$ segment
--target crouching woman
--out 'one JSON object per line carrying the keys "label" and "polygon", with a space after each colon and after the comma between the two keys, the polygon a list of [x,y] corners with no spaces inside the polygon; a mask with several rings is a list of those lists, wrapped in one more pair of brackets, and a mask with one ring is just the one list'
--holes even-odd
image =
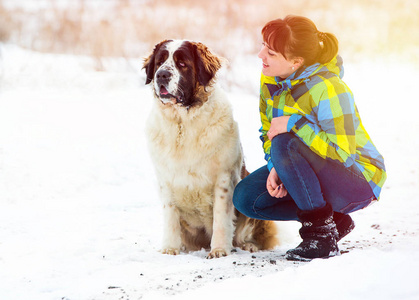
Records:
{"label": "crouching woman", "polygon": [[338,242],[354,228],[354,223],[349,213],[363,208],[379,198],[386,176],[383,158],[374,145],[363,125],[351,91],[342,80],[343,70],[342,60],[338,53],[338,41],[333,34],[318,31],[314,23],[305,17],[289,16],[266,23],[262,30],[263,44],[258,56],[262,61],[262,70],[260,90],[260,113],[262,124],[260,131],[267,164],[249,175],[237,185],[233,198],[234,205],[242,213],[252,218],[268,220],[297,220],[303,224],[299,232],[303,241],[295,248],[287,251],[286,258],[290,260],[307,260],[332,256],[338,253]]}

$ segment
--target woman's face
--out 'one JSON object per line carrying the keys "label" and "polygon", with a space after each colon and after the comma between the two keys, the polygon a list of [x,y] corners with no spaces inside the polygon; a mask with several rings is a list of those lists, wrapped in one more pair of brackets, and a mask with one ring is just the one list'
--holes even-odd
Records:
{"label": "woman's face", "polygon": [[278,76],[284,79],[290,76],[298,68],[296,62],[293,60],[287,60],[282,54],[271,49],[268,44],[264,42],[258,56],[262,60],[263,66],[262,73],[266,76]]}

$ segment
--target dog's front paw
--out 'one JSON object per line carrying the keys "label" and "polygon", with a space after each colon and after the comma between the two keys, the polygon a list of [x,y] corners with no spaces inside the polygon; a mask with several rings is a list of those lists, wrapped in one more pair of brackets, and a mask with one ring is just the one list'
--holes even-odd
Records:
{"label": "dog's front paw", "polygon": [[227,256],[229,254],[225,249],[221,248],[214,248],[216,249],[212,249],[210,253],[208,254],[207,259],[218,258]]}
{"label": "dog's front paw", "polygon": [[164,254],[174,255],[178,255],[180,254],[180,250],[175,248],[168,248],[164,249],[161,251],[163,255]]}
{"label": "dog's front paw", "polygon": [[255,244],[251,242],[244,242],[246,243],[242,244],[240,248],[243,250],[251,252],[251,253],[259,251],[259,247]]}

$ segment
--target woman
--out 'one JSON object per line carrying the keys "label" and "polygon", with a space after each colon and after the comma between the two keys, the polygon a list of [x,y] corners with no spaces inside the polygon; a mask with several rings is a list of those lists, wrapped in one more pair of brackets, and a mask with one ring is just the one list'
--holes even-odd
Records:
{"label": "woman", "polygon": [[307,260],[338,255],[338,242],[354,228],[354,223],[348,214],[368,206],[373,200],[378,200],[386,175],[383,158],[377,150],[363,126],[351,91],[341,79],[343,75],[342,59],[338,55],[338,42],[334,34],[319,32],[313,22],[307,18],[296,16],[289,16],[266,23],[262,30],[263,44],[258,56],[263,62],[260,91],[261,138],[267,164],[254,172],[240,182],[235,189],[233,200],[237,210],[252,218],[268,220],[298,220],[303,224],[299,232],[303,240],[299,246],[286,252],[286,258],[290,260]]}

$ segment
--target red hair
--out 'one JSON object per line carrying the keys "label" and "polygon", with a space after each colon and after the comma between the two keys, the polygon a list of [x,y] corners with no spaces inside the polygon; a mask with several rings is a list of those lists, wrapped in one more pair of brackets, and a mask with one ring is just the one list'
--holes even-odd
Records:
{"label": "red hair", "polygon": [[305,66],[308,66],[318,62],[323,64],[328,62],[336,56],[338,51],[338,41],[334,35],[330,33],[319,32],[313,22],[307,18],[299,16],[288,16],[283,19],[277,19],[269,22],[263,27],[262,32],[263,39],[271,49],[282,54],[287,59],[298,57],[303,57]]}

